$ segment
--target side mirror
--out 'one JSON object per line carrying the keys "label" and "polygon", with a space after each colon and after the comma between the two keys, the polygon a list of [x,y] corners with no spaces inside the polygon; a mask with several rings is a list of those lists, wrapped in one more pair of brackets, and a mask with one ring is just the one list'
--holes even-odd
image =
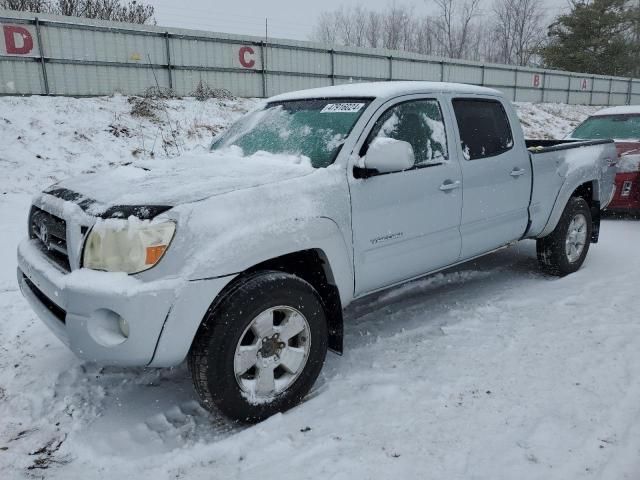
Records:
{"label": "side mirror", "polygon": [[380,173],[386,173],[397,172],[409,169],[413,167],[415,163],[415,157],[413,149],[410,143],[403,141],[382,137],[377,137],[371,143],[368,148],[367,153],[363,160],[365,169],[370,170],[374,170]]}

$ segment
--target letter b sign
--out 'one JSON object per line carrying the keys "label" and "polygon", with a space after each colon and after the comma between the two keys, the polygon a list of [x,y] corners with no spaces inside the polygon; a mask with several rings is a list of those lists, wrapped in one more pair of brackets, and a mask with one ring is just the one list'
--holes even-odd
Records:
{"label": "letter b sign", "polygon": [[541,86],[541,79],[540,74],[536,73],[534,73],[532,79],[532,86],[535,88],[540,88]]}

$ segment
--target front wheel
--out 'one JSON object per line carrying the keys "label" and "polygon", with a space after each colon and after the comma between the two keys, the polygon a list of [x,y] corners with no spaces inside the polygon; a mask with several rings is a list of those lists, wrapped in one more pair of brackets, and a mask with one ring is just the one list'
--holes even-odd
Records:
{"label": "front wheel", "polygon": [[293,275],[269,271],[252,275],[230,291],[219,304],[208,313],[189,353],[189,366],[197,392],[204,407],[211,410],[214,406],[233,419],[245,422],[255,422],[295,406],[308,392],[320,373],[327,351],[327,326],[322,302],[316,290],[307,282]]}
{"label": "front wheel", "polygon": [[556,227],[552,233],[545,237],[537,240],[537,256],[539,264],[544,271],[550,274],[558,276],[565,276],[578,270],[584,262],[590,246],[592,233],[592,220],[590,207],[582,197],[571,197]]}

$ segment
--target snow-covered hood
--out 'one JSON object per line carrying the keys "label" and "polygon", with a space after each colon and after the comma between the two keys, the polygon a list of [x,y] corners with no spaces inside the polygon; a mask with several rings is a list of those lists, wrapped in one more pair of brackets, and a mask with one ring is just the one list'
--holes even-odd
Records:
{"label": "snow-covered hood", "polygon": [[171,207],[231,192],[288,180],[313,173],[314,169],[306,157],[287,155],[277,155],[261,152],[245,157],[239,149],[232,148],[219,152],[211,152],[174,158],[140,161],[108,171],[86,174],[59,182],[44,192],[80,205],[88,214],[103,215],[108,211],[118,211],[113,207],[128,206],[148,206],[159,205]]}

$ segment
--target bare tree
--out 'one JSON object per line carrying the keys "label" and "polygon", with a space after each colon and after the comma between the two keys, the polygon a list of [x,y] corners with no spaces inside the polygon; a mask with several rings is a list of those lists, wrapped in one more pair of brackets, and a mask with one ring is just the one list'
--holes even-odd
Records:
{"label": "bare tree", "polygon": [[382,15],[377,12],[373,11],[369,11],[367,14],[365,23],[366,27],[365,30],[365,34],[367,42],[367,46],[374,48],[376,48],[380,45],[382,36]]}
{"label": "bare tree", "polygon": [[46,0],[0,0],[0,8],[11,10],[21,11],[25,11],[37,13],[48,12],[51,10],[50,2]]}
{"label": "bare tree", "polygon": [[358,5],[350,10],[350,15],[352,26],[352,46],[361,47],[367,46],[367,23],[364,21],[367,16],[367,9],[361,5]]}
{"label": "bare tree", "polygon": [[117,21],[142,24],[147,23],[153,20],[154,10],[153,6],[143,4],[134,0],[124,3],[119,0],[54,0],[52,7],[53,11],[62,15]]}
{"label": "bare tree", "polygon": [[338,30],[336,16],[336,12],[322,12],[317,20],[311,35],[311,39],[318,42],[333,45],[338,44]]}
{"label": "bare tree", "polygon": [[356,26],[351,16],[351,11],[341,6],[341,8],[335,12],[335,18],[339,42],[343,45],[348,46],[353,46],[355,39],[355,30]]}
{"label": "bare tree", "polygon": [[434,37],[433,32],[434,28],[432,19],[428,17],[421,17],[415,21],[415,41],[413,49],[416,52],[421,54],[430,55],[434,53]]}
{"label": "bare tree", "polygon": [[545,16],[540,2],[536,0],[496,0],[493,9],[495,19],[493,28],[499,47],[499,62],[520,65],[529,65],[536,50],[541,44],[544,38],[544,22]]}
{"label": "bare tree", "polygon": [[311,37],[314,40],[325,43],[361,47],[368,46],[367,31],[367,24],[363,19],[367,17],[368,13],[364,7],[360,6],[349,8],[342,7],[334,12],[323,12],[317,22]]}
{"label": "bare tree", "polygon": [[461,4],[459,0],[433,0],[439,11],[435,24],[436,29],[438,32],[438,41],[444,49],[445,55],[451,58],[464,58],[470,47],[471,43],[473,25],[472,20],[479,15],[480,0],[464,0],[460,9],[456,8]]}
{"label": "bare tree", "polygon": [[413,12],[413,8],[408,6],[392,4],[384,15],[383,22],[383,47],[392,50],[398,50],[402,48],[406,42],[406,32],[409,25]]}
{"label": "bare tree", "polygon": [[473,21],[478,14],[480,0],[467,0],[460,8],[456,0],[437,0],[442,7],[439,16],[435,17],[416,15],[414,5],[392,3],[380,12],[361,6],[342,8],[321,14],[316,23],[311,38],[317,41],[334,45],[358,46],[410,51],[430,55],[465,57],[481,60],[483,49],[470,47],[482,43],[480,37],[485,32]]}
{"label": "bare tree", "polygon": [[36,13],[43,12],[53,13],[62,15],[142,24],[152,22],[154,13],[154,7],[134,0],[125,3],[120,0],[0,0],[0,7],[12,10],[28,11]]}
{"label": "bare tree", "polygon": [[495,29],[495,26],[493,22],[484,22],[477,26],[477,32],[478,44],[477,49],[479,57],[481,61],[493,63],[504,63],[502,55],[502,48],[500,44],[500,39]]}

